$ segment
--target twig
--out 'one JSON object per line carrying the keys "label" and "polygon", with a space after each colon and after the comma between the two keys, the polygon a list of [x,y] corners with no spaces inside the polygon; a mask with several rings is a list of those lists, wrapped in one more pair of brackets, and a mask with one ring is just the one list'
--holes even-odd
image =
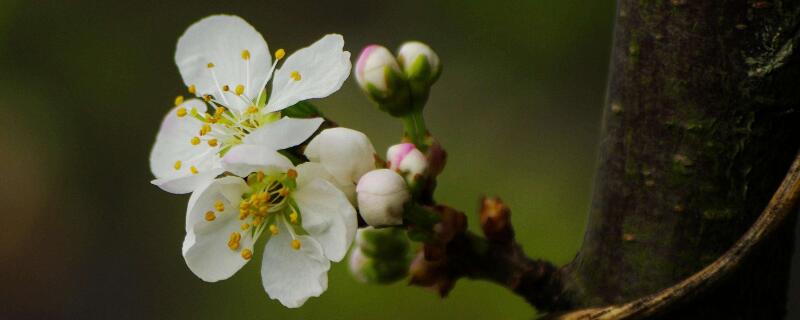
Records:
{"label": "twig", "polygon": [[767,239],[794,213],[800,193],[800,153],[798,153],[787,175],[758,219],[753,225],[727,252],[705,268],[679,283],[654,294],[624,304],[572,311],[564,314],[549,316],[550,319],[568,320],[623,319],[642,319],[655,316],[662,315],[676,305],[709,290],[719,283],[721,279],[731,274],[740,266],[741,262],[753,253]]}
{"label": "twig", "polygon": [[466,230],[466,218],[464,214],[446,206],[438,205],[430,209],[440,214],[443,220],[435,227],[436,233],[435,238],[425,243],[424,249],[417,257],[411,267],[411,284],[432,289],[442,296],[446,296],[457,280],[464,277],[490,281],[505,287],[512,291],[540,310],[564,310],[566,301],[561,297],[562,285],[559,269],[550,262],[528,258],[518,243],[514,240],[513,231],[510,221],[510,210],[499,198],[483,198],[480,216],[480,222],[485,238],[477,235]]}

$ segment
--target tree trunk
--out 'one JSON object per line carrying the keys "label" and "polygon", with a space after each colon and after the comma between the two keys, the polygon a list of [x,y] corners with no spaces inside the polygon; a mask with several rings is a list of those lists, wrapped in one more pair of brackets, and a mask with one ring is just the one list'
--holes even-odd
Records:
{"label": "tree trunk", "polygon": [[[596,306],[625,302],[657,291],[684,279],[721,255],[749,228],[776,189],[800,145],[800,61],[797,47],[800,43],[800,4],[796,1],[759,1],[619,0],[608,93],[603,122],[603,131],[592,205],[584,243],[575,260],[565,270],[565,297],[577,307]],[[791,222],[736,273],[708,294],[673,312],[668,318],[723,318],[772,319],[784,316],[794,228]]]}

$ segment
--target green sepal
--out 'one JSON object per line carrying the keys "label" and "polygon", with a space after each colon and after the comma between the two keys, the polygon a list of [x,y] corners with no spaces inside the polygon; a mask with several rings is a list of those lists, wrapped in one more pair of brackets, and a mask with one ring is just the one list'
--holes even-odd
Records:
{"label": "green sepal", "polygon": [[431,239],[432,239],[433,234],[431,230],[411,229],[409,229],[407,233],[408,237],[411,241],[420,242],[426,242]]}
{"label": "green sepal", "polygon": [[374,85],[368,82],[365,89],[367,94],[370,99],[377,103],[380,110],[386,112],[395,117],[400,117],[409,113],[412,109],[410,102],[410,96],[409,85],[404,73],[399,72],[388,66],[384,66],[384,75],[388,88],[385,92],[380,90]]}
{"label": "green sepal", "polygon": [[257,107],[260,108],[264,107],[266,105],[268,94],[267,95],[267,90],[262,90],[262,91],[257,100]]}
{"label": "green sepal", "polygon": [[409,247],[409,242],[403,230],[399,228],[389,227],[391,228],[373,229],[364,229],[359,232],[359,248],[366,257],[384,259],[396,259],[396,257],[404,256],[408,253]]}
{"label": "green sepal", "polygon": [[408,272],[408,259],[404,257],[402,259],[392,260],[383,260],[367,258],[367,260],[361,268],[361,275],[367,283],[384,284],[392,283],[405,278]]}
{"label": "green sepal", "polygon": [[425,242],[429,240],[433,237],[433,226],[441,220],[438,215],[418,205],[412,204],[408,204],[404,212],[404,223],[408,228],[407,237],[413,241],[420,242]]}
{"label": "green sepal", "polygon": [[307,118],[322,117],[322,114],[314,105],[307,101],[302,101],[281,111],[282,115],[287,117],[298,118]]}
{"label": "green sepal", "polygon": [[422,54],[418,56],[406,70],[408,78],[410,82],[423,82],[429,85],[431,84],[431,69],[426,56]]}
{"label": "green sepal", "polygon": [[404,220],[407,222],[416,226],[425,227],[431,227],[436,223],[440,222],[440,216],[418,205],[412,204],[408,204],[404,213]]}

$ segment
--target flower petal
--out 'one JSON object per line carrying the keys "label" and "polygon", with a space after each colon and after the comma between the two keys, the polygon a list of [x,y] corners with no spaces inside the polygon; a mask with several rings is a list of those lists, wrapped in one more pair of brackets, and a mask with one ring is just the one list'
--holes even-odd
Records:
{"label": "flower petal", "polygon": [[197,174],[185,174],[180,176],[165,178],[161,178],[152,180],[151,183],[168,192],[176,194],[183,194],[192,192],[205,183],[212,181],[216,177],[224,172],[225,170],[221,168],[218,165]]}
{"label": "flower petal", "polygon": [[[252,237],[240,230],[240,222],[238,218],[238,201],[247,188],[246,183],[239,177],[223,177],[203,186],[191,195],[187,212],[186,225],[187,234],[183,246],[183,253],[185,261],[192,272],[204,281],[213,282],[226,279],[233,275],[249,261],[242,257],[241,250],[248,249],[252,250]],[[232,250],[228,245],[231,234],[236,232],[240,233],[241,237],[238,248]],[[209,211],[214,215],[213,221],[207,221],[206,216]],[[220,212],[216,206],[219,201],[225,208]]]}
{"label": "flower petal", "polygon": [[367,172],[375,169],[375,150],[367,136],[360,132],[351,129],[343,128],[331,128],[323,131],[308,143],[304,153],[311,161],[320,163],[336,178],[347,182],[357,183],[361,176]]}
{"label": "flower petal", "polygon": [[191,99],[169,111],[162,123],[150,154],[150,165],[152,173],[157,178],[152,182],[168,192],[179,193],[188,193],[201,184],[212,179],[218,174],[219,158],[216,154],[219,147],[211,147],[205,144],[192,145],[191,141],[198,133],[202,125],[200,121],[190,116],[179,117],[176,111],[180,108],[187,110],[196,109],[201,112],[206,111],[206,106],[201,100]]}
{"label": "flower petal", "polygon": [[266,107],[268,111],[278,111],[293,105],[303,100],[326,97],[338,90],[349,75],[351,67],[349,52],[343,50],[344,41],[341,35],[335,34],[328,34],[308,47],[299,50],[291,55],[275,73],[272,83],[273,87],[271,97]]}
{"label": "flower petal", "polygon": [[[238,85],[244,86],[244,94],[250,101],[254,100],[262,88],[260,86],[264,84],[271,66],[271,56],[266,42],[259,32],[240,17],[228,15],[213,15],[205,18],[191,25],[179,39],[175,55],[175,60],[186,86],[195,86],[198,98],[208,93],[220,101],[227,99],[229,107],[242,111],[249,105],[233,93]],[[230,86],[230,91],[222,97],[221,86]],[[243,59],[245,49],[249,55],[249,59]],[[213,63],[213,68],[209,68],[209,63]]]}
{"label": "flower petal", "polygon": [[317,118],[305,119],[285,117],[277,121],[263,125],[246,136],[243,141],[246,144],[253,144],[268,147],[274,150],[280,150],[292,147],[300,144],[309,138],[319,127],[325,120],[321,118]]}
{"label": "flower petal", "polygon": [[222,160],[222,166],[228,171],[240,177],[245,177],[250,173],[259,171],[270,172],[284,172],[293,166],[290,160],[276,151],[266,147],[246,144],[242,144],[234,147],[228,151]]}
{"label": "flower petal", "polygon": [[265,248],[261,273],[263,286],[270,298],[278,300],[286,307],[295,308],[302,306],[308,298],[320,296],[327,288],[328,277],[327,273],[330,268],[330,261],[324,257],[322,248],[318,242],[309,236],[296,236],[302,245],[298,251],[292,248],[292,238],[283,224],[279,223],[279,234],[270,238]]}
{"label": "flower petal", "polygon": [[338,189],[331,183],[322,179],[316,179],[307,184],[298,184],[298,188],[293,194],[293,198],[299,207],[302,218],[302,227],[322,245],[325,256],[336,263],[343,258],[354,238],[357,227],[357,220],[355,210],[343,192]]}
{"label": "flower petal", "polygon": [[298,175],[296,180],[298,188],[317,179],[323,179],[331,183],[345,194],[352,205],[356,206],[356,184],[348,181],[342,181],[337,179],[324,168],[321,164],[314,162],[306,162],[297,166],[296,169]]}

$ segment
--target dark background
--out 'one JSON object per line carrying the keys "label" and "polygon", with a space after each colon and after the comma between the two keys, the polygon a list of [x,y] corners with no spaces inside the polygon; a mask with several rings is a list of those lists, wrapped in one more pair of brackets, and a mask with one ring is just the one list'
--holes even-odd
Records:
{"label": "dark background", "polygon": [[[613,1],[302,1],[29,1],[1,0],[0,11],[0,211],[0,315],[15,318],[224,318],[421,319],[465,318],[476,319],[532,318],[534,312],[525,302],[504,289],[488,283],[463,280],[445,301],[428,292],[399,283],[388,287],[358,284],[349,276],[345,262],[333,266],[327,293],[296,310],[286,309],[262,292],[257,258],[230,280],[212,284],[203,283],[187,269],[180,254],[187,196],[171,195],[152,186],[147,157],[161,120],[175,96],[185,92],[173,59],[176,40],[191,23],[216,12],[241,15],[265,36],[272,50],[283,47],[290,53],[330,32],[342,33],[354,59],[363,46],[375,42],[393,49],[406,40],[422,40],[437,50],[445,66],[426,110],[429,128],[450,152],[450,162],[440,181],[438,200],[469,212],[472,226],[477,199],[482,195],[500,195],[512,206],[519,239],[530,255],[567,263],[579,248],[588,207],[610,47],[614,9]],[[324,112],[342,125],[366,132],[380,152],[400,139],[401,125],[376,110],[361,94],[351,78],[334,96],[317,102]],[[798,290],[792,290],[792,304],[798,303]]]}

